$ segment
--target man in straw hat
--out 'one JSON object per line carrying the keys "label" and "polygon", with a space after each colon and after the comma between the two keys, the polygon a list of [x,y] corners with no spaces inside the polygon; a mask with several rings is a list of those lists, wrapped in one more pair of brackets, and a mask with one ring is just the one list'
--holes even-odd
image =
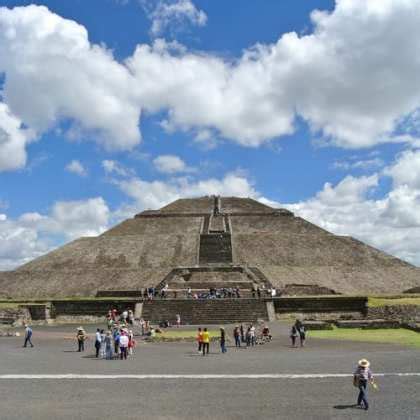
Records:
{"label": "man in straw hat", "polygon": [[354,386],[358,387],[359,393],[357,401],[357,405],[366,410],[368,410],[369,406],[367,398],[367,386],[369,382],[373,384],[373,377],[372,372],[370,368],[370,362],[366,359],[362,359],[358,361],[358,365],[354,373],[353,382]]}

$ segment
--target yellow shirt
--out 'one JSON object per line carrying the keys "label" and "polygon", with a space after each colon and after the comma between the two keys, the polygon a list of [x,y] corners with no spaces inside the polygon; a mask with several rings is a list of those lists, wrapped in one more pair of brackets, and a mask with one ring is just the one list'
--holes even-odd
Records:
{"label": "yellow shirt", "polygon": [[204,331],[202,334],[202,339],[203,343],[209,343],[210,341],[210,335],[208,331]]}

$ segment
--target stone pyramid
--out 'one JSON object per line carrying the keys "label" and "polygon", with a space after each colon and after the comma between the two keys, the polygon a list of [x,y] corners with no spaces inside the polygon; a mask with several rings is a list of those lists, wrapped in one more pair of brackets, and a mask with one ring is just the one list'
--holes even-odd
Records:
{"label": "stone pyramid", "polygon": [[168,283],[171,289],[222,287],[228,285],[248,290],[252,287],[274,287],[286,294],[320,294],[331,293],[354,294],[399,293],[407,289],[420,286],[420,269],[348,236],[337,236],[314,225],[284,209],[275,209],[249,198],[207,196],[199,198],[178,200],[158,210],[145,211],[119,224],[98,237],[80,238],[24,265],[13,271],[0,272],[0,297],[27,298],[50,298],[84,296],[94,296],[98,293],[117,291],[138,291],[146,287],[162,285]]}

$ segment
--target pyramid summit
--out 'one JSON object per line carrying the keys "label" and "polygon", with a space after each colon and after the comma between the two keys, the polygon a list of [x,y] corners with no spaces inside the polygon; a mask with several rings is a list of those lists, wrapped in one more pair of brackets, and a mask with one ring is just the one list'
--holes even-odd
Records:
{"label": "pyramid summit", "polygon": [[285,209],[275,209],[250,198],[207,196],[198,198],[177,200],[158,210],[147,210],[119,224],[97,237],[81,238],[65,245],[12,271],[0,272],[0,297],[25,298],[59,298],[69,296],[96,296],[98,292],[135,291],[151,286],[159,287],[167,283],[172,290],[231,286],[250,291],[251,286],[274,287],[284,294],[320,294],[331,293],[352,294],[397,293],[420,285],[420,269],[348,236],[337,236],[297,216]]}

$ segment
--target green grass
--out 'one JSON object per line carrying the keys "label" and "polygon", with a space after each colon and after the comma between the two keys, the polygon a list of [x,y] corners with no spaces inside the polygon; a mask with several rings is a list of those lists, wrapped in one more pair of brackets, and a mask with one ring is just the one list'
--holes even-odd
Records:
{"label": "green grass", "polygon": [[369,297],[368,302],[368,306],[371,307],[379,307],[393,305],[420,305],[420,297],[414,297],[392,298]]}
{"label": "green grass", "polygon": [[405,329],[373,329],[371,330],[355,328],[335,328],[331,330],[310,331],[310,337],[325,339],[358,341],[363,342],[371,342],[396,344],[420,348],[420,333]]}

